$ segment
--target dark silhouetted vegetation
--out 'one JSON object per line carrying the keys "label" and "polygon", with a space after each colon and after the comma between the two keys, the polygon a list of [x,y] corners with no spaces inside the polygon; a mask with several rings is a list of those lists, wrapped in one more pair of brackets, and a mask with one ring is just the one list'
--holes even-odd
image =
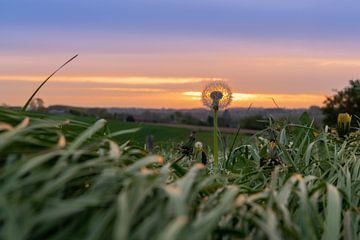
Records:
{"label": "dark silhouetted vegetation", "polygon": [[[334,95],[326,99],[324,103],[326,105],[322,109],[324,116],[324,123],[332,126],[336,124],[337,117],[339,113],[348,113],[351,115],[359,117],[360,115],[360,80],[349,80],[349,86],[344,88],[344,89],[339,91]],[[353,118],[353,122],[354,120],[357,118]]]}

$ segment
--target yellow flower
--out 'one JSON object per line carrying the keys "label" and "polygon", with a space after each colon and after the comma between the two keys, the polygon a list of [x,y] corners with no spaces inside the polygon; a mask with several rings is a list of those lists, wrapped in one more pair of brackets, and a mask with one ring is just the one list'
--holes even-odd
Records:
{"label": "yellow flower", "polygon": [[273,150],[276,146],[276,141],[273,139],[271,139],[269,145],[270,150]]}
{"label": "yellow flower", "polygon": [[350,125],[352,117],[352,116],[347,113],[340,113],[339,115],[338,113],[337,124],[337,129],[339,136],[343,136],[348,134],[350,130]]}
{"label": "yellow flower", "polygon": [[338,124],[344,123],[349,124],[350,124],[352,117],[352,116],[347,113],[341,113],[339,114],[338,115],[338,120],[337,118]]}
{"label": "yellow flower", "polygon": [[337,134],[337,132],[336,128],[331,128],[331,133],[333,134]]}
{"label": "yellow flower", "polygon": [[205,88],[202,93],[202,101],[204,105],[215,110],[221,109],[225,108],[230,105],[232,98],[232,93],[230,88],[225,82],[221,81],[213,81],[208,84]]}

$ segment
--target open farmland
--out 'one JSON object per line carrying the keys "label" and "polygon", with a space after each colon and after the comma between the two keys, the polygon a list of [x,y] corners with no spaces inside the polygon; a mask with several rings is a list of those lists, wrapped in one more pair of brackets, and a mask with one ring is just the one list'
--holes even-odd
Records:
{"label": "open farmland", "polygon": [[[192,131],[196,131],[196,136],[197,140],[203,142],[205,146],[212,148],[212,127],[207,127],[186,125],[166,124],[143,123],[139,122],[127,122],[115,120],[108,120],[108,126],[111,131],[118,131],[123,130],[136,129],[136,131],[126,134],[118,136],[116,139],[121,142],[129,140],[136,145],[143,146],[146,142],[147,136],[153,136],[154,140],[154,145],[160,148],[166,148],[173,147],[187,141]],[[51,115],[47,116],[53,119],[60,119],[64,120],[69,119],[84,122],[91,124],[95,123],[97,119],[90,117],[81,117],[69,115]],[[229,144],[233,141],[236,135],[237,129],[229,128],[225,129],[221,129],[224,140]],[[248,140],[250,136],[258,132],[254,130],[244,130],[240,129],[241,136],[237,138],[237,142]]]}

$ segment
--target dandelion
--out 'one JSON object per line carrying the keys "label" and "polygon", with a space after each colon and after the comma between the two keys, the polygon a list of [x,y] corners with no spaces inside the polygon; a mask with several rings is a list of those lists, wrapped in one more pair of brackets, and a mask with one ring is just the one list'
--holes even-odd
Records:
{"label": "dandelion", "polygon": [[329,131],[329,127],[330,126],[326,125],[324,131],[326,133],[330,132]]}
{"label": "dandelion", "polygon": [[195,142],[194,147],[196,151],[196,159],[199,153],[201,154],[201,161],[203,165],[206,165],[208,161],[207,158],[207,156],[203,148],[203,146],[202,142],[199,141]]}
{"label": "dandelion", "polygon": [[340,113],[339,115],[338,113],[337,124],[337,130],[340,137],[344,137],[346,135],[350,132],[350,125],[352,117],[352,116],[347,113]]}
{"label": "dandelion", "polygon": [[198,141],[196,143],[195,141],[194,147],[197,151],[201,151],[203,147],[203,146],[202,142]]}
{"label": "dandelion", "polygon": [[217,110],[226,108],[230,105],[232,98],[232,94],[231,90],[227,84],[225,82],[221,81],[213,81],[206,86],[202,93],[202,101],[205,106],[217,111]]}
{"label": "dandelion", "polygon": [[204,105],[209,108],[213,111],[213,128],[214,132],[213,136],[214,148],[214,166],[216,170],[218,167],[218,132],[217,117],[217,113],[219,109],[223,109],[229,106],[231,102],[232,98],[232,93],[230,88],[225,82],[221,81],[213,81],[206,86],[202,93],[202,101]]}

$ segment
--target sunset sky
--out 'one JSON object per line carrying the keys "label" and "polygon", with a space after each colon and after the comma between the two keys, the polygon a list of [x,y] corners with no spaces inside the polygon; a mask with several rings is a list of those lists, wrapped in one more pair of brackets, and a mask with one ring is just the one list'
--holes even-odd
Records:
{"label": "sunset sky", "polygon": [[233,107],[246,107],[252,103],[254,107],[274,107],[273,97],[280,106],[292,108],[322,104],[326,95],[332,95],[334,89],[341,89],[352,79],[360,78],[360,1],[356,0],[209,0],[21,0],[1,0],[0,5],[0,104],[22,105],[39,83],[60,65],[75,54],[79,54],[78,58],[56,75],[39,93],[47,105],[62,104],[81,106],[184,108],[200,107],[199,94],[208,81],[223,79],[230,85],[234,93]]}

